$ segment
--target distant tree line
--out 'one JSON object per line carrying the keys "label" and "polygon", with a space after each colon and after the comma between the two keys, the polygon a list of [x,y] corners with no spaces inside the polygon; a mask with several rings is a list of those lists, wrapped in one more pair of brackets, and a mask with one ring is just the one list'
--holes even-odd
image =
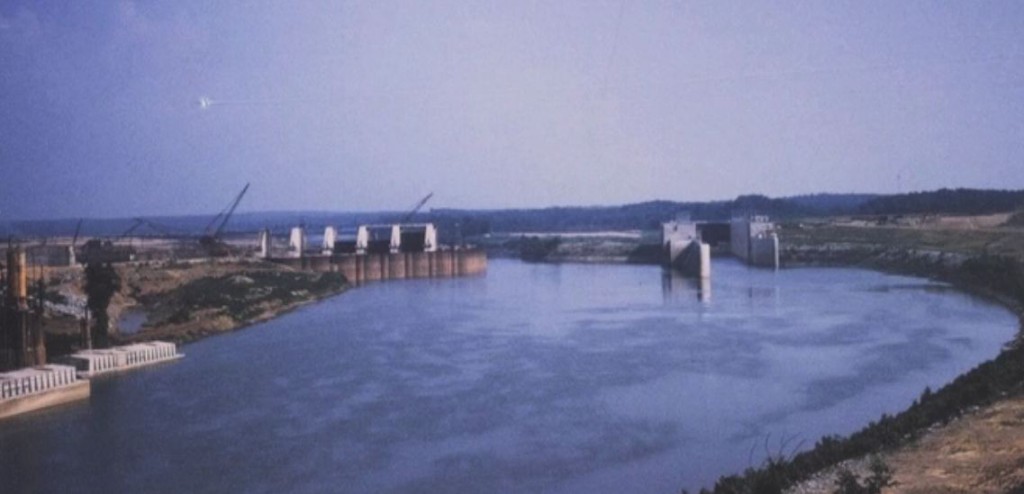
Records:
{"label": "distant tree line", "polygon": [[863,214],[961,214],[972,215],[1011,212],[1024,206],[1024,190],[984,190],[960,188],[956,189],[942,189],[930,192],[919,192],[878,197],[859,206],[858,211]]}
{"label": "distant tree line", "polygon": [[[462,209],[434,209],[416,214],[411,221],[437,223],[445,243],[453,243],[465,238],[492,232],[534,232],[652,229],[682,213],[695,220],[724,221],[738,215],[753,213],[767,215],[776,219],[808,218],[838,215],[960,214],[984,214],[1014,211],[1024,207],[1024,190],[984,190],[959,188],[891,195],[861,194],[818,194],[776,198],[759,195],[742,195],[732,200],[679,202],[662,200],[615,206],[575,207],[557,207],[530,209],[480,210]],[[392,223],[400,220],[406,214],[399,212],[265,212],[261,213],[240,213],[231,219],[227,232],[254,232],[266,227],[276,232],[286,232],[292,225],[305,224],[310,231],[320,230],[327,225],[349,228],[368,223]],[[0,231],[13,235],[69,235],[75,231],[77,219],[38,221],[17,221],[0,224]],[[82,235],[119,235],[134,224],[132,219],[85,220]],[[211,216],[197,216],[149,218],[173,231],[201,233]],[[156,234],[145,230],[143,234]]]}

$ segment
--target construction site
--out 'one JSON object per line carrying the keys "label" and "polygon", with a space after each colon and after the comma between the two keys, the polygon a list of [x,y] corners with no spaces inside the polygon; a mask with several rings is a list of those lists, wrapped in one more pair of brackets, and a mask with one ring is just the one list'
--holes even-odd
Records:
{"label": "construction site", "polygon": [[180,358],[176,344],[263,321],[299,306],[371,281],[478,275],[486,270],[487,259],[484,251],[464,245],[441,245],[435,224],[410,221],[433,194],[428,195],[392,224],[326,225],[322,234],[307,235],[308,225],[268,226],[256,231],[228,233],[227,227],[250,187],[247,183],[224,209],[211,217],[200,232],[188,232],[150,219],[134,218],[130,226],[117,235],[87,235],[80,219],[70,235],[11,237],[0,249],[0,299],[0,418],[89,397],[88,378]]}

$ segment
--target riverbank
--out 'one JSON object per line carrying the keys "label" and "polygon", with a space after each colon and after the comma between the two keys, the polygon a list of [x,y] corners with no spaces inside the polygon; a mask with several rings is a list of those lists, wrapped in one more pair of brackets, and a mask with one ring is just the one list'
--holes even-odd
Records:
{"label": "riverbank", "polygon": [[1024,477],[1019,468],[1024,462],[1024,414],[1014,412],[1024,407],[1024,347],[1021,336],[1024,331],[1024,244],[1020,230],[997,230],[979,231],[816,226],[787,229],[782,256],[784,266],[851,266],[931,278],[997,302],[1014,312],[1022,321],[1017,337],[998,355],[934,392],[926,389],[910,408],[893,416],[884,416],[848,437],[825,437],[813,449],[791,457],[771,458],[762,467],[718,480],[713,493],[748,492],[756,487],[789,488],[788,493],[834,493],[837,473],[844,469],[866,476],[867,455],[878,454],[891,466],[897,483],[883,492],[942,493],[1011,492],[1024,487]]}
{"label": "riverbank", "polygon": [[[206,337],[236,330],[274,318],[303,306],[345,292],[350,286],[346,279],[338,273],[318,273],[299,270],[278,264],[249,259],[212,259],[192,262],[163,262],[122,264],[116,267],[123,288],[113,298],[108,310],[111,320],[111,339],[116,345],[154,340],[172,341],[180,344]],[[73,306],[84,304],[82,268],[67,268],[53,274],[54,284],[50,289]],[[77,342],[77,324],[74,320],[75,310],[54,306],[50,312],[48,337],[59,344],[69,340]],[[66,353],[70,343],[54,345],[55,354]],[[131,324],[118,325],[130,319]]]}
{"label": "riverbank", "polygon": [[[999,303],[1022,319],[1018,335],[1002,352],[935,392],[922,389],[922,396],[912,407],[894,416],[884,416],[850,437],[824,437],[814,449],[793,457],[773,458],[763,467],[720,479],[713,493],[776,492],[788,485],[794,493],[833,493],[837,471],[845,467],[865,477],[868,455],[881,453],[895,473],[896,485],[885,492],[1009,492],[1024,486],[1020,467],[1024,462],[1024,406],[1024,352],[1021,341],[1024,330],[1024,230],[1010,225],[977,227],[978,222],[966,221],[922,228],[862,225],[841,225],[831,222],[782,225],[782,263],[785,268],[818,266],[855,267],[939,280],[974,295]],[[619,236],[535,235],[510,235],[490,243],[496,252],[534,262],[630,262],[643,246],[642,235]]]}

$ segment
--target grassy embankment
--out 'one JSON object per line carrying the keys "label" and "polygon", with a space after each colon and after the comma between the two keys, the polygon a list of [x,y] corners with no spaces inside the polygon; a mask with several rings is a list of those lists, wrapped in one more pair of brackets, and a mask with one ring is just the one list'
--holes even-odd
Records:
{"label": "grassy embankment", "polygon": [[[857,266],[928,277],[948,282],[963,289],[997,300],[1024,318],[1024,231],[1008,228],[980,230],[870,227],[847,227],[829,225],[801,226],[791,225],[783,230],[784,245],[783,262],[787,265],[832,265]],[[759,468],[748,469],[744,474],[720,478],[713,489],[715,493],[764,493],[777,492],[841,462],[908,445],[936,426],[946,424],[970,411],[1004,400],[1024,396],[1024,347],[1019,336],[993,359],[978,366],[937,391],[925,390],[910,408],[893,416],[885,415],[849,437],[825,437],[811,450],[789,457],[772,458]]]}
{"label": "grassy embankment", "polygon": [[337,273],[317,273],[294,270],[277,264],[240,260],[207,262],[195,264],[129,265],[118,268],[124,288],[113,304],[112,313],[118,314],[127,308],[144,311],[148,318],[139,332],[115,336],[118,342],[142,341],[156,339],[184,342],[232,330],[266,320],[305,304],[343,292],[349,286],[343,276]]}

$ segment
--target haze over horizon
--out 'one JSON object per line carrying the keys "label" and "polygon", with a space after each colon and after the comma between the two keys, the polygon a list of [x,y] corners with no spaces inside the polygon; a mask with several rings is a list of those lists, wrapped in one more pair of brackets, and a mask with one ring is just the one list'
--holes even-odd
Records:
{"label": "haze over horizon", "polygon": [[931,2],[780,3],[771,7],[740,2],[343,2],[42,2],[3,0],[0,13],[0,220],[205,214],[221,210],[247,181],[254,184],[239,211],[402,211],[433,191],[432,207],[483,209],[577,205],[615,205],[659,199],[678,201],[728,200],[743,194],[786,196],[823,192],[889,193],[950,187],[1024,189],[1024,66],[1020,52],[1024,3],[1010,2],[940,4]]}

